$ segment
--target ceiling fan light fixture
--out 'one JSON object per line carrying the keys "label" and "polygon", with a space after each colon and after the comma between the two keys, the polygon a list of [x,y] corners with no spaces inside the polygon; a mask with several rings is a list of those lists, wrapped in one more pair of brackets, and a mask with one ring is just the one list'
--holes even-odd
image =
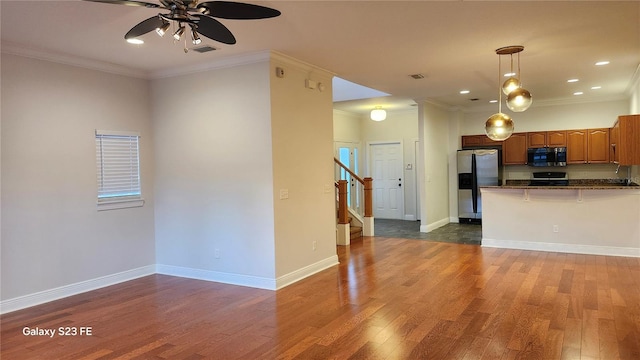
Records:
{"label": "ceiling fan light fixture", "polygon": [[191,33],[192,41],[193,45],[199,45],[202,41],[199,35],[193,27],[191,29]]}
{"label": "ceiling fan light fixture", "polygon": [[169,28],[170,27],[170,23],[168,21],[164,20],[162,26],[156,28],[156,33],[161,37],[163,37]]}
{"label": "ceiling fan light fixture", "polygon": [[174,39],[179,41],[184,33],[185,29],[186,28],[182,25],[181,24],[177,31],[173,34]]}
{"label": "ceiling fan light fixture", "polygon": [[139,45],[144,43],[145,42],[141,39],[137,38],[130,38],[125,40],[131,44]]}

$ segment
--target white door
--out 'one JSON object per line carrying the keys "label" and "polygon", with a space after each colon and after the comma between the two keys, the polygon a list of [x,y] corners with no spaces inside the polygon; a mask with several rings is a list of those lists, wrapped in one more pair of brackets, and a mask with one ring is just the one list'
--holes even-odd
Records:
{"label": "white door", "polygon": [[372,165],[371,169],[373,180],[373,195],[374,217],[378,218],[393,219],[403,219],[404,215],[403,164],[402,151],[402,147],[400,143],[386,143],[382,144],[370,144],[371,163]]}

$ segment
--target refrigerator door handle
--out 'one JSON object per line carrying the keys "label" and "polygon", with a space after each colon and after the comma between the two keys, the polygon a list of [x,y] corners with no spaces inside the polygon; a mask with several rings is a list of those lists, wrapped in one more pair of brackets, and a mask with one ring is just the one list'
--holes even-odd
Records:
{"label": "refrigerator door handle", "polygon": [[476,158],[476,154],[472,154],[472,159],[471,164],[472,168],[471,173],[472,171],[472,200],[473,212],[477,214],[477,208],[478,186],[477,175]]}

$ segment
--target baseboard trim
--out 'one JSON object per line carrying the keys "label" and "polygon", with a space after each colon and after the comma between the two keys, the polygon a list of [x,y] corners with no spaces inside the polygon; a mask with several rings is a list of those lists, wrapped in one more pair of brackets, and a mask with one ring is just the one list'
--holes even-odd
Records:
{"label": "baseboard trim", "polygon": [[338,257],[337,255],[333,255],[333,256],[304,267],[282,276],[276,279],[276,289],[280,289],[317,273],[324,270],[339,264]]}
{"label": "baseboard trim", "polygon": [[138,278],[154,274],[155,270],[155,265],[146,266],[121,272],[63,286],[35,293],[1,301],[0,302],[0,314],[4,314],[71,296],[128,281]]}
{"label": "baseboard trim", "polygon": [[250,287],[271,290],[276,290],[276,283],[275,279],[255,276],[220,272],[209,270],[190,268],[170,265],[156,264],[156,273],[166,275],[216,282],[234,285]]}
{"label": "baseboard trim", "polygon": [[425,225],[421,225],[420,228],[420,232],[429,232],[446,225],[450,223],[450,219],[449,218],[445,218]]}
{"label": "baseboard trim", "polygon": [[640,248],[635,248],[613,247],[608,246],[586,245],[566,244],[556,243],[532,242],[523,241],[501,240],[489,239],[483,238],[481,243],[483,247],[501,248],[538,251],[556,252],[582,254],[611,256],[634,257],[640,257]]}

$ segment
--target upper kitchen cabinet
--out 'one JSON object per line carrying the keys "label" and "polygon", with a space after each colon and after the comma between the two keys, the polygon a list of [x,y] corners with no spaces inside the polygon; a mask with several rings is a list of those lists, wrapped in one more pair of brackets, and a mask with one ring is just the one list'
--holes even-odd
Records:
{"label": "upper kitchen cabinet", "polygon": [[547,132],[531,132],[527,133],[527,146],[530,148],[539,148],[546,147],[547,145]]}
{"label": "upper kitchen cabinet", "polygon": [[609,138],[609,129],[605,128],[595,128],[597,129],[575,130],[571,130],[567,131],[567,164],[584,164],[588,163],[592,164],[607,163],[610,161]]}
{"label": "upper kitchen cabinet", "polygon": [[530,148],[555,147],[563,147],[567,146],[567,132],[563,130],[559,131],[533,132],[527,133],[527,146]]}
{"label": "upper kitchen cabinet", "polygon": [[467,136],[462,136],[462,148],[468,148],[488,146],[498,146],[502,145],[500,141],[495,141],[491,139],[485,135],[469,135]]}
{"label": "upper kitchen cabinet", "polygon": [[592,164],[605,163],[609,163],[610,146],[609,143],[609,128],[603,128],[601,129],[587,129],[587,162]]}
{"label": "upper kitchen cabinet", "polygon": [[611,140],[611,150],[610,152],[613,157],[613,162],[623,165],[640,165],[640,115],[626,115],[622,116],[619,116],[611,130],[612,137]]}
{"label": "upper kitchen cabinet", "polygon": [[587,163],[587,130],[568,130],[567,133],[567,164],[580,164]]}
{"label": "upper kitchen cabinet", "polygon": [[566,147],[567,145],[567,131],[561,130],[563,131],[548,131],[547,134],[547,143],[549,147]]}
{"label": "upper kitchen cabinet", "polygon": [[513,133],[509,138],[503,141],[502,149],[502,153],[503,165],[523,165],[527,163],[527,133]]}

